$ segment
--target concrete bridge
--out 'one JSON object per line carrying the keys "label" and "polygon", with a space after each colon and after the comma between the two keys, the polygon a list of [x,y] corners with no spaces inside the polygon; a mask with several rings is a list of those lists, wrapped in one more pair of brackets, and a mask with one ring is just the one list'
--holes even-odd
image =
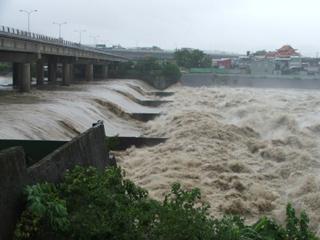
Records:
{"label": "concrete bridge", "polygon": [[55,84],[57,80],[57,73],[58,65],[62,67],[62,80],[63,84],[67,85],[73,80],[75,67],[80,68],[83,73],[85,80],[90,81],[94,79],[94,76],[102,78],[107,78],[108,70],[108,64],[115,62],[128,61],[123,57],[107,53],[98,49],[67,41],[42,35],[19,30],[8,27],[0,26],[0,62],[11,62],[13,71],[13,86],[23,92],[29,91],[31,86],[31,65],[36,64],[36,81],[38,86],[44,85],[44,70],[47,66],[48,72],[48,84]]}

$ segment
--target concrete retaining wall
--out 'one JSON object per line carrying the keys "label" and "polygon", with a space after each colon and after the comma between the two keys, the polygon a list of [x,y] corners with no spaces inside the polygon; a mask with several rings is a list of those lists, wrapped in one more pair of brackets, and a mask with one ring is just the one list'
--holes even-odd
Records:
{"label": "concrete retaining wall", "polygon": [[27,171],[25,161],[25,155],[23,149],[20,147],[14,147],[0,152],[0,190],[1,188],[0,197],[0,240],[6,240],[12,239],[12,234],[16,225],[16,221],[21,211],[23,205],[21,201],[22,190],[26,182],[27,178]]}
{"label": "concrete retaining wall", "polygon": [[21,212],[23,205],[21,193],[23,189],[26,185],[44,181],[51,182],[59,182],[67,169],[71,169],[76,165],[89,166],[94,166],[99,169],[103,169],[112,164],[110,160],[105,141],[105,133],[103,124],[100,123],[90,129],[54,151],[35,164],[27,168],[26,163],[25,154],[22,147],[14,147],[0,152],[0,187],[1,191],[0,196],[0,240],[7,240],[12,239],[12,234],[16,224],[17,218]]}
{"label": "concrete retaining wall", "polygon": [[270,88],[285,88],[308,89],[320,89],[320,79],[308,76],[294,77],[295,76],[271,75],[262,76],[256,75],[232,75],[230,74],[218,75],[211,73],[196,73],[194,74],[184,74],[181,79],[181,83],[186,86],[191,86],[195,87],[204,86],[219,86],[242,87]]}

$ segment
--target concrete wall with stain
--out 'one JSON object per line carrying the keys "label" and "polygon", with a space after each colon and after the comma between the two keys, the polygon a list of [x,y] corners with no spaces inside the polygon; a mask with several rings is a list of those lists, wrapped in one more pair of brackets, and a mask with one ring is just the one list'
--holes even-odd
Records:
{"label": "concrete wall with stain", "polygon": [[33,184],[39,182],[59,182],[67,169],[72,169],[75,165],[88,166],[93,166],[99,169],[103,169],[108,166],[112,165],[106,145],[105,140],[105,133],[103,124],[99,123],[71,141],[63,145],[36,163],[29,167],[26,166],[25,154],[22,147],[13,147],[0,152],[0,187],[1,191],[0,196],[0,240],[7,240],[12,239],[12,235],[19,215],[23,206],[22,190],[28,184]]}

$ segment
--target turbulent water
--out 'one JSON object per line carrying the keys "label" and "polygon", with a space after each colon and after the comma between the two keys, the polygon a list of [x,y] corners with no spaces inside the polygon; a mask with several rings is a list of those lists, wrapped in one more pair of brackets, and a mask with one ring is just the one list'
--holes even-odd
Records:
{"label": "turbulent water", "polygon": [[141,130],[141,122],[136,121],[129,116],[134,113],[159,113],[159,109],[141,106],[126,95],[134,96],[135,99],[145,100],[147,97],[134,90],[131,86],[136,86],[143,87],[148,90],[148,87],[138,81],[131,80],[129,81],[119,81],[97,82],[90,84],[72,85],[74,86],[64,88],[60,87],[55,90],[34,90],[30,93],[23,94],[8,92],[2,92],[0,99],[0,139],[34,139],[57,140],[67,140],[90,128],[92,123],[103,119],[107,135],[112,136],[116,135],[123,136],[139,136],[143,134]]}
{"label": "turbulent water", "polygon": [[54,90],[34,90],[30,93],[24,94],[2,92],[0,98],[0,139],[45,139],[60,140],[69,139],[86,130],[97,120],[104,120],[107,135],[168,137],[168,141],[156,146],[137,149],[133,147],[123,152],[116,153],[119,163],[126,171],[128,177],[141,186],[149,190],[151,196],[161,199],[164,193],[168,191],[171,183],[178,181],[188,187],[200,187],[205,200],[211,204],[211,213],[215,216],[220,216],[225,213],[243,214],[250,222],[262,215],[268,215],[283,221],[285,216],[285,205],[291,201],[298,210],[305,209],[311,218],[312,227],[320,234],[320,152],[320,91],[307,90],[287,90],[242,88],[210,87],[196,88],[177,86],[171,89],[175,94],[172,102],[167,104],[161,109],[163,115],[147,123],[140,122],[131,118],[131,113],[159,113],[160,109],[142,106],[135,100],[150,100],[150,96],[142,93],[153,90],[141,82],[132,80],[120,81],[97,82],[90,84],[82,84]]}
{"label": "turbulent water", "polygon": [[149,190],[152,196],[161,199],[164,193],[168,191],[171,183],[178,181],[188,187],[199,187],[202,191],[204,199],[211,204],[211,213],[216,216],[220,216],[225,213],[231,213],[244,215],[252,222],[262,215],[268,215],[283,221],[285,216],[285,205],[291,201],[298,210],[305,209],[311,218],[311,225],[320,235],[320,172],[320,91],[256,89],[252,88],[193,88],[178,86],[172,89],[175,93],[174,101],[166,106],[163,116],[147,123],[144,130],[147,135],[169,137],[167,142],[157,146],[139,149],[133,147],[124,152],[117,153],[120,164],[127,172],[127,176],[141,186]]}

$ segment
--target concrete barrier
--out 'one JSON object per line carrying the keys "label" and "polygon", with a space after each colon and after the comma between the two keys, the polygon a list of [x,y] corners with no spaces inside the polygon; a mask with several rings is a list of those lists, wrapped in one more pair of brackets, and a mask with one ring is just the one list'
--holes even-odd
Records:
{"label": "concrete barrier", "polygon": [[99,124],[73,139],[73,140],[62,146],[32,166],[28,170],[28,175],[31,177],[32,183],[44,181],[57,182],[61,180],[66,170],[71,169],[76,165],[89,166],[94,166],[99,169],[103,169],[109,165],[108,158],[108,152],[105,143],[105,134],[103,125]]}
{"label": "concrete barrier", "polygon": [[279,75],[264,75],[242,74],[224,74],[202,73],[191,73],[189,74],[183,74],[181,81],[182,85],[187,86],[195,87],[208,86],[218,86],[241,87],[270,88],[284,88],[307,89],[320,89],[320,80],[314,77],[308,76],[301,76]]}
{"label": "concrete barrier", "polygon": [[12,235],[16,224],[17,219],[20,214],[23,207],[22,196],[22,189],[28,184],[33,184],[39,182],[57,182],[61,180],[66,170],[71,169],[76,165],[89,166],[94,166],[101,170],[108,166],[114,164],[109,158],[108,150],[105,141],[105,133],[103,123],[99,123],[94,126],[82,134],[78,136],[69,142],[61,146],[38,162],[28,167],[26,165],[26,159],[24,151],[22,147],[15,147],[0,151],[0,187],[1,191],[0,196],[0,240],[7,240],[12,239]]}
{"label": "concrete barrier", "polygon": [[23,205],[21,201],[22,190],[27,180],[27,171],[25,161],[25,155],[22,147],[13,147],[0,152],[0,187],[1,191],[0,196],[0,240],[6,240],[12,239],[12,234],[16,225],[16,221],[21,212]]}

